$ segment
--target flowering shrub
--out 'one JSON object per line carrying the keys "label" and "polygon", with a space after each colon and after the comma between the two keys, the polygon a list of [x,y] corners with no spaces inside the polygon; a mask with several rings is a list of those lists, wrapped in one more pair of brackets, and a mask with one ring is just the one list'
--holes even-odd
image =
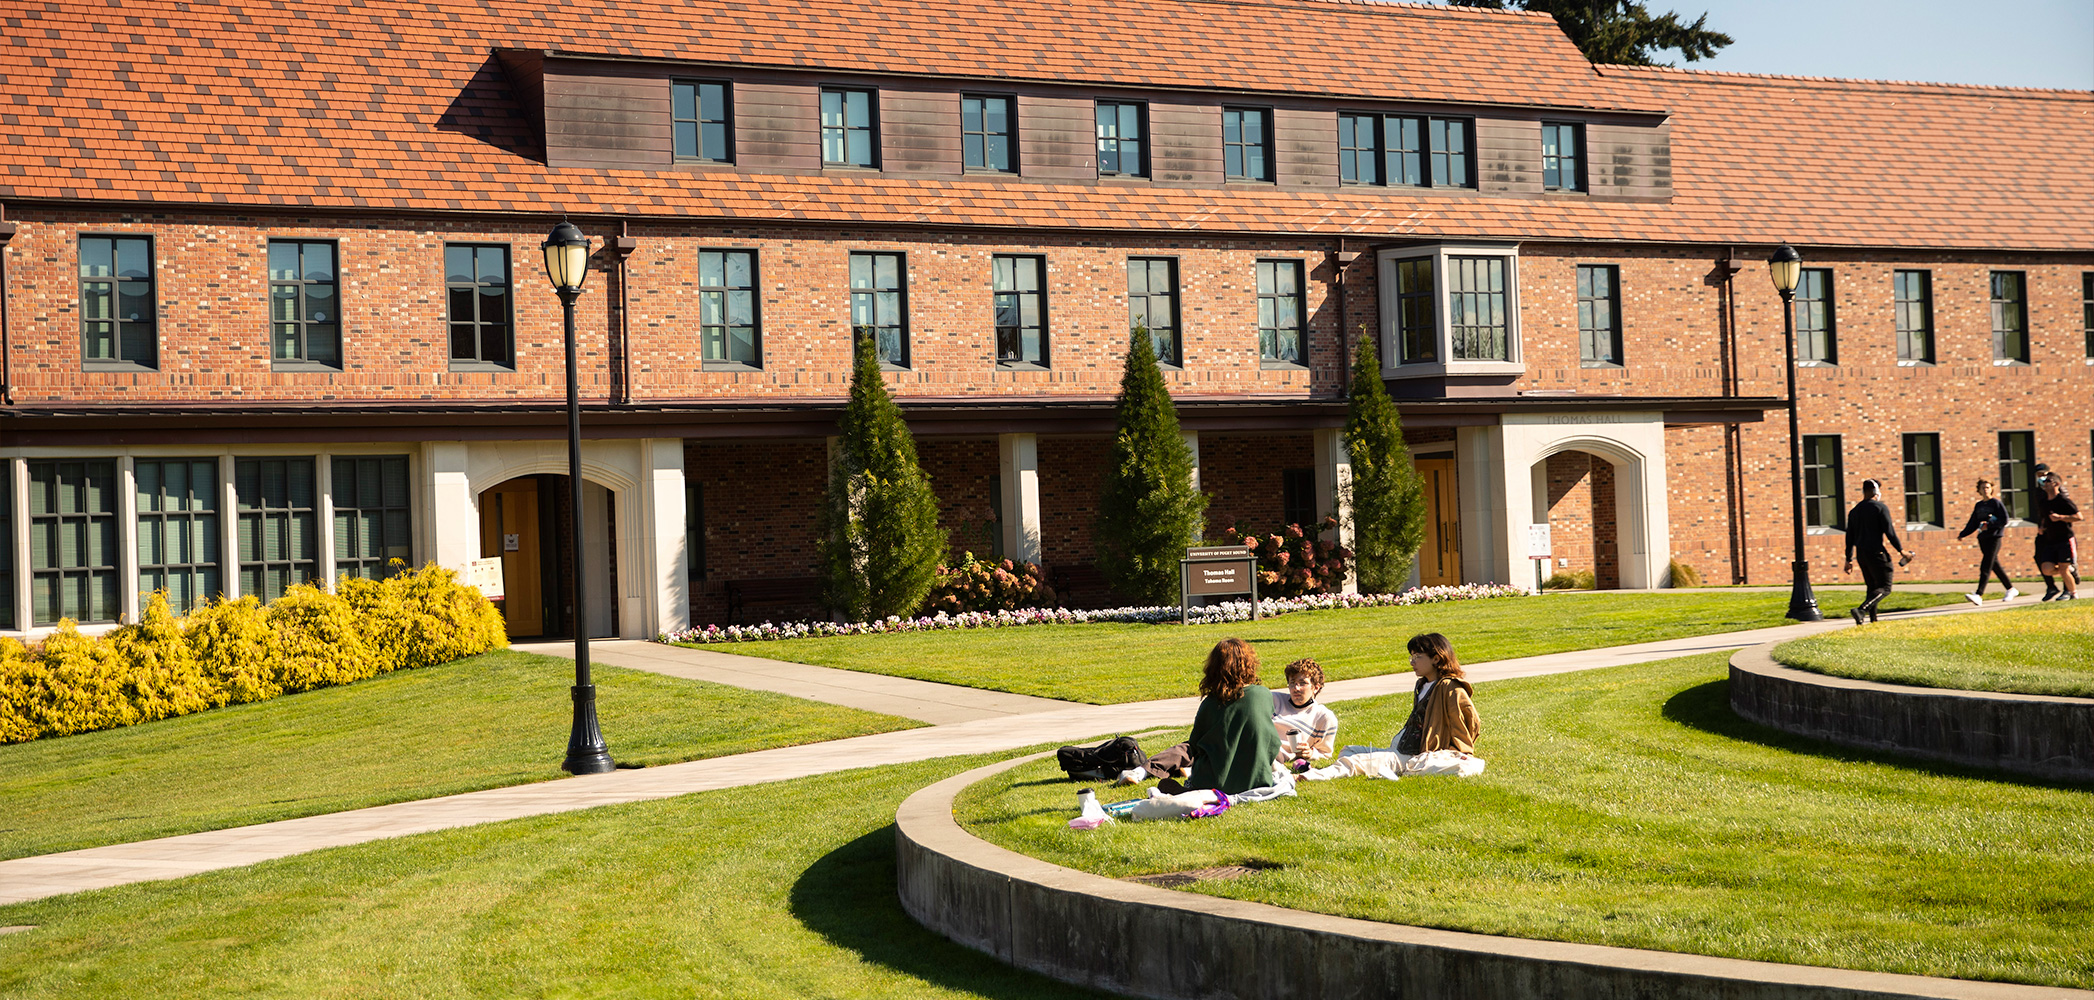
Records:
{"label": "flowering shrub", "polygon": [[[1287,597],[1335,592],[1342,589],[1352,551],[1336,543],[1313,538],[1299,525],[1289,524],[1280,532],[1260,535],[1243,532],[1234,527],[1224,530],[1226,541],[1246,543],[1258,560],[1260,596]],[[1313,529],[1317,533],[1338,527],[1336,517],[1327,517]]]}
{"label": "flowering shrub", "polygon": [[1049,606],[1055,602],[1055,595],[1040,566],[1029,562],[1006,559],[988,562],[978,560],[968,551],[959,567],[939,567],[937,582],[925,599],[922,612],[953,614]]}
{"label": "flowering shrub", "polygon": [[[1102,622],[1153,623],[1176,622],[1181,612],[1178,606],[1151,606],[1098,610],[1073,610],[1062,608],[1026,608],[988,612],[944,613],[907,619],[896,616],[877,621],[846,623],[808,621],[740,626],[709,625],[658,635],[657,642],[694,644],[761,641],[816,637]],[[1452,601],[1523,596],[1529,592],[1518,587],[1494,584],[1467,584],[1458,586],[1416,587],[1398,594],[1327,594],[1260,599],[1259,614],[1268,617],[1299,611],[1365,607],[1404,606]],[[1191,624],[1249,621],[1252,617],[1250,601],[1238,600],[1190,609]]]}

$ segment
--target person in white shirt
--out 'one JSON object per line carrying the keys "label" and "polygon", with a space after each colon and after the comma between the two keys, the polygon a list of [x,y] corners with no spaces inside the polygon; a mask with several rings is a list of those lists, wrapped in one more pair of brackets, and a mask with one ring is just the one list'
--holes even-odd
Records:
{"label": "person in white shirt", "polygon": [[1313,659],[1303,658],[1286,666],[1287,689],[1273,692],[1273,717],[1282,742],[1279,760],[1298,772],[1307,769],[1310,761],[1328,758],[1333,751],[1339,720],[1329,707],[1315,701],[1325,684],[1325,676],[1319,664]]}

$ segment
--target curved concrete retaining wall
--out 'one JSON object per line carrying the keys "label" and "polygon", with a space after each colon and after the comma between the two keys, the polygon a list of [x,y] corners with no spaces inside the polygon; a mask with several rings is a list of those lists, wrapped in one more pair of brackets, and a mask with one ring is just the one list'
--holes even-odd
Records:
{"label": "curved concrete retaining wall", "polygon": [[1730,699],[1734,711],[1748,720],[1796,734],[1840,744],[2054,780],[2094,782],[2094,699],[1995,693],[1904,686],[1835,677],[1782,666],[1771,658],[1772,643],[1738,650],[1730,660]]}
{"label": "curved concrete retaining wall", "polygon": [[904,908],[916,921],[956,942],[1062,981],[1145,998],[1401,998],[1407,1000],[1690,998],[1702,1000],[1882,1000],[1893,998],[1955,998],[1959,1000],[2091,1000],[2094,992],[1859,972],[1452,932],[1327,916],[1164,889],[1082,873],[1010,852],[969,835],[953,820],[952,798],[968,785],[1042,754],[964,772],[914,794],[901,805],[897,818],[898,891]]}

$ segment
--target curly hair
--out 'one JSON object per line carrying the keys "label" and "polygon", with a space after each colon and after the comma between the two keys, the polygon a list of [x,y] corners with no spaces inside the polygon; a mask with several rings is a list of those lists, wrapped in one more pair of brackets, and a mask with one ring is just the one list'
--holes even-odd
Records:
{"label": "curly hair", "polygon": [[1290,683],[1305,676],[1311,684],[1321,687],[1326,683],[1325,674],[1317,661],[1312,658],[1302,658],[1288,664],[1285,669],[1285,675]]}
{"label": "curly hair", "polygon": [[1463,678],[1463,671],[1449,641],[1444,635],[1435,632],[1422,634],[1412,637],[1407,644],[1407,649],[1410,653],[1426,655],[1430,658],[1435,669],[1441,677]]}
{"label": "curly hair", "polygon": [[1255,651],[1248,642],[1237,638],[1227,638],[1218,643],[1209,654],[1198,692],[1203,696],[1217,698],[1223,702],[1233,702],[1241,698],[1247,686],[1259,683],[1258,662]]}

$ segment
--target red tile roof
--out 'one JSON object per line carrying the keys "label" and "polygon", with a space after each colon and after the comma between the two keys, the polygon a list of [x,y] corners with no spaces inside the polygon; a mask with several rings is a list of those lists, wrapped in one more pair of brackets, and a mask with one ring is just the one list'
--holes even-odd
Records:
{"label": "red tile roof", "polygon": [[[597,14],[511,2],[194,3],[50,0],[7,14],[0,50],[0,202],[72,200],[496,213],[604,213],[876,223],[1643,241],[2094,250],[2088,163],[2094,162],[2094,93],[1824,80],[1589,66],[1545,16],[1343,0],[1011,0],[632,2]],[[529,140],[490,53],[502,47],[778,66],[1486,103],[1672,111],[1674,199],[1662,204],[1375,189],[1295,191],[1070,185],[865,175],[834,177],[549,168],[514,151]]]}

